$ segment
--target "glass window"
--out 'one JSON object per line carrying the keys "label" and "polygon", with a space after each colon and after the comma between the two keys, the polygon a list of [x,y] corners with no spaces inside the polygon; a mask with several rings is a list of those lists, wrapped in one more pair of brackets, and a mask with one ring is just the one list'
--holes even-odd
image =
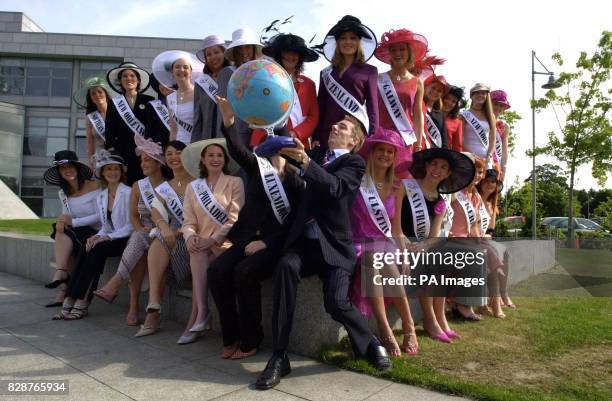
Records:
{"label": "glass window", "polygon": [[87,160],[87,143],[86,138],[82,137],[77,137],[76,140],[76,151],[79,158],[79,159],[83,160]]}
{"label": "glass window", "polygon": [[68,129],[66,128],[61,128],[49,127],[47,130],[47,134],[48,136],[59,137],[67,137],[68,135]]}
{"label": "glass window", "polygon": [[46,147],[46,137],[31,137],[25,136],[23,146],[23,155],[45,157],[47,156]]}
{"label": "glass window", "polygon": [[24,79],[25,73],[24,60],[19,58],[10,58],[0,57],[0,94],[9,95],[23,95],[24,91]]}
{"label": "glass window", "polygon": [[52,156],[59,150],[68,149],[69,123],[69,118],[63,118],[27,117],[26,122],[26,127],[24,139],[23,154],[27,155],[43,157]]}
{"label": "glass window", "polygon": [[25,73],[26,77],[26,95],[36,96],[69,97],[71,93],[72,67],[72,62],[66,61],[28,59],[26,62],[26,69]]}
{"label": "glass window", "polygon": [[48,126],[53,127],[61,127],[68,128],[69,126],[69,120],[66,118],[49,118],[48,121]]}
{"label": "glass window", "polygon": [[41,198],[36,198],[22,197],[22,200],[36,215],[41,216],[43,215],[43,199]]}
{"label": "glass window", "polygon": [[54,156],[55,153],[61,150],[67,149],[68,147],[68,142],[67,138],[47,138],[47,147],[46,156]]}
{"label": "glass window", "polygon": [[26,83],[26,95],[31,96],[49,96],[49,82],[48,78],[42,78],[32,77],[28,76]]}

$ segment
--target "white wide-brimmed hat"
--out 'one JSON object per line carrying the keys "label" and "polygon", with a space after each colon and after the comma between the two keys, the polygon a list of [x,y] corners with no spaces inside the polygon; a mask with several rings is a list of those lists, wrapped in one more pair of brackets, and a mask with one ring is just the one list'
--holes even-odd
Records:
{"label": "white wide-brimmed hat", "polygon": [[181,153],[181,158],[183,166],[188,173],[193,177],[200,177],[200,164],[202,151],[210,145],[218,145],[223,147],[229,159],[228,168],[230,174],[234,174],[239,170],[239,166],[231,157],[227,148],[226,140],[223,138],[213,138],[195,142],[188,145]]}
{"label": "white wide-brimmed hat", "polygon": [[148,88],[150,79],[147,71],[132,62],[122,62],[119,66],[112,69],[108,72],[107,77],[107,81],[114,90],[119,93],[124,93],[119,76],[122,71],[127,70],[132,70],[139,76],[140,80],[140,87],[137,92],[144,92]]}
{"label": "white wide-brimmed hat", "polygon": [[192,82],[198,78],[203,72],[204,64],[193,54],[185,51],[177,50],[168,50],[170,51],[165,51],[156,56],[152,64],[152,72],[156,79],[163,85],[169,88],[173,88],[176,83],[176,81],[172,73],[173,64],[180,59],[186,60],[192,66],[192,74],[191,78]]}
{"label": "white wide-brimmed hat", "polygon": [[196,56],[201,62],[205,63],[205,53],[206,49],[215,46],[221,46],[225,52],[227,45],[225,41],[221,36],[217,35],[210,35],[203,39],[203,40],[198,51],[196,52]]}
{"label": "white wide-brimmed hat", "polygon": [[233,48],[240,46],[248,45],[252,45],[256,46],[261,50],[263,46],[258,39],[253,31],[249,28],[243,28],[235,30],[232,34],[232,41],[225,51],[225,58],[233,62]]}

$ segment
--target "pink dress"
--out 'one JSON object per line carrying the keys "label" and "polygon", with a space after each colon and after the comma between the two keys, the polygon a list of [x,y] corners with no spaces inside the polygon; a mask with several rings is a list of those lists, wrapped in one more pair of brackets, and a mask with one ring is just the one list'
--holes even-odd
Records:
{"label": "pink dress", "polygon": [[[394,252],[396,248],[395,244],[383,234],[371,218],[366,205],[360,192],[356,196],[351,212],[350,217],[353,236],[353,243],[357,257],[356,268],[351,290],[351,301],[358,309],[362,315],[370,316],[373,312],[369,299],[363,295],[361,285],[361,257],[364,251],[362,240],[368,239],[365,249],[366,251],[387,252]],[[383,203],[391,222],[395,214],[396,207],[395,202],[395,190],[383,201]],[[391,299],[385,298],[385,304],[391,303]]]}

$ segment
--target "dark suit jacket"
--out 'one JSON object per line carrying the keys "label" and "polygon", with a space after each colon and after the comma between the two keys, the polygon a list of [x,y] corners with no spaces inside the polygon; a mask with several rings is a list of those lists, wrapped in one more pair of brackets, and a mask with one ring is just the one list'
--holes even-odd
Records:
{"label": "dark suit jacket", "polygon": [[244,247],[253,240],[259,239],[266,243],[267,248],[277,252],[281,250],[289,228],[296,215],[300,199],[305,189],[305,184],[296,171],[295,173],[286,172],[281,181],[291,207],[291,212],[286,218],[283,224],[279,223],[274,213],[262,183],[257,161],[255,155],[243,145],[236,123],[228,129],[222,128],[222,132],[226,139],[230,156],[240,165],[247,175],[247,181],[245,191],[245,203],[240,211],[237,221],[226,236],[235,246]]}
{"label": "dark suit jacket", "polygon": [[153,106],[149,103],[147,103],[145,111],[146,115],[145,121],[142,122],[145,124],[145,137],[153,140],[154,142],[162,144],[163,148],[169,141],[169,136],[170,132],[163,122],[159,117]]}
{"label": "dark suit jacket", "polygon": [[349,215],[356,194],[360,186],[361,180],[365,170],[365,161],[357,154],[346,154],[337,158],[325,168],[318,164],[322,162],[324,151],[320,148],[308,153],[312,159],[304,173],[303,177],[306,182],[306,190],[295,219],[289,231],[288,237],[285,243],[286,248],[293,246],[303,233],[307,223],[313,217],[319,228],[319,236],[323,257],[327,264],[353,272],[356,260],[352,239],[352,233]]}
{"label": "dark suit jacket", "polygon": [[[128,185],[144,177],[141,169],[139,160],[135,153],[134,133],[125,123],[121,117],[112,100],[108,104],[108,109],[105,120],[106,132],[106,138],[105,145],[106,149],[113,149],[121,155],[126,163],[128,171],[127,170]],[[146,124],[146,109],[149,101],[154,100],[153,97],[139,93],[137,96],[133,111],[136,118],[144,125]]]}

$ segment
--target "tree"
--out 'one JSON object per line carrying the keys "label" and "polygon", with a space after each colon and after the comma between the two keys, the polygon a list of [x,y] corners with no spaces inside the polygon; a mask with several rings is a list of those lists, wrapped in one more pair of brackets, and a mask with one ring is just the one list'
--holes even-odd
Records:
{"label": "tree", "polygon": [[600,204],[595,210],[595,215],[603,217],[603,227],[608,230],[612,231],[612,197],[607,199],[607,201]]}
{"label": "tree", "polygon": [[[552,132],[548,133],[548,145],[536,149],[535,153],[551,155],[561,162],[569,174],[568,215],[570,222],[574,214],[574,196],[575,174],[578,167],[587,163],[592,163],[592,174],[602,187],[612,166],[612,130],[608,116],[612,103],[609,96],[612,90],[605,89],[610,78],[610,70],[612,62],[612,32],[604,31],[595,52],[590,58],[586,52],[582,52],[576,64],[576,71],[562,73],[558,81],[567,88],[564,95],[558,95],[550,89],[543,98],[533,102],[532,107],[541,110],[549,105],[553,105],[559,126],[559,133]],[[574,230],[573,225],[569,224],[568,242],[573,244]],[[563,58],[557,53],[552,58],[559,66],[563,65]],[[564,121],[559,120],[556,107],[561,109],[565,115]]]}
{"label": "tree", "polygon": [[607,189],[599,190],[589,189],[588,191],[584,190],[580,190],[576,191],[577,196],[576,197],[580,204],[580,213],[585,217],[598,216],[595,211],[601,203],[605,203],[608,199],[612,198],[612,189]]}
{"label": "tree", "polygon": [[517,121],[522,119],[521,115],[515,111],[509,110],[501,112],[498,118],[504,121],[508,124],[511,133],[508,137],[508,154],[512,154],[515,148],[516,143],[515,140],[516,137],[514,132],[515,126]]}

